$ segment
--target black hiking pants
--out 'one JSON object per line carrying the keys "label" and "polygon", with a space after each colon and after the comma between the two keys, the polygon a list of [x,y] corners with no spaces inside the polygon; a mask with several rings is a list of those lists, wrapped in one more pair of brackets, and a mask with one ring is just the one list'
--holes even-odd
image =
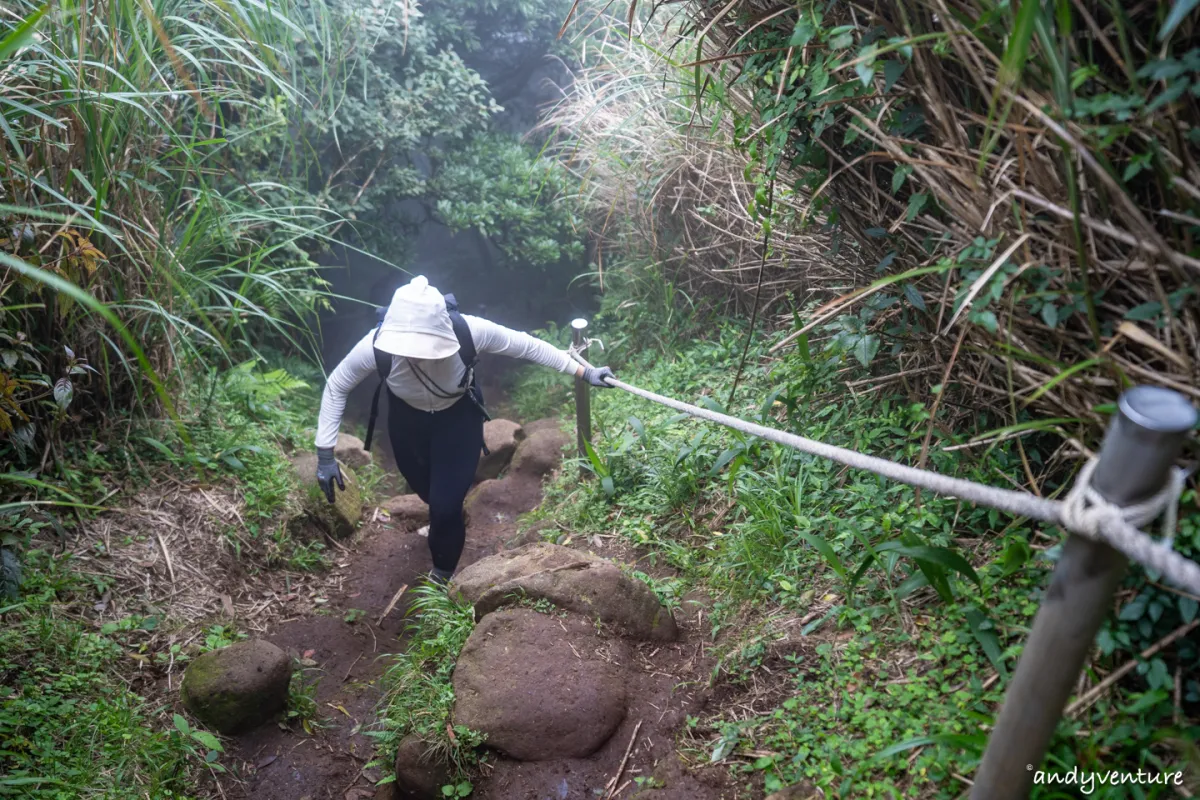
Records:
{"label": "black hiking pants", "polygon": [[483,445],[483,416],[471,399],[465,396],[448,409],[433,412],[417,410],[389,392],[389,434],[398,468],[412,490],[430,507],[430,524],[428,540],[434,567],[451,573],[456,568],[465,544],[464,500],[473,482]]}

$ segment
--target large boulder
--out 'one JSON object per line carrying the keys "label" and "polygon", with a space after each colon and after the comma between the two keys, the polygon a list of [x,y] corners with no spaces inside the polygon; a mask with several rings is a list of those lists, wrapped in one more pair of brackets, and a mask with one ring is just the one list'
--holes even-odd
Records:
{"label": "large boulder", "polygon": [[540,542],[508,550],[480,560],[462,570],[453,580],[452,590],[474,605],[477,617],[483,617],[517,598],[545,599],[562,608],[596,618],[636,638],[673,642],[678,632],[674,618],[646,584],[624,574],[613,562],[587,553],[546,542]]}
{"label": "large boulder", "polygon": [[565,424],[563,420],[553,417],[549,417],[533,421],[524,425],[523,430],[526,437],[527,437],[544,430],[550,430],[565,434]]}
{"label": "large boulder", "polygon": [[334,452],[337,459],[352,468],[358,468],[371,464],[373,460],[371,454],[364,449],[364,442],[356,437],[345,433],[339,433]]}
{"label": "large boulder", "polygon": [[561,463],[563,456],[563,449],[571,438],[559,428],[544,427],[529,435],[517,447],[512,460],[511,469],[514,473],[539,477],[549,474]]}
{"label": "large boulder", "polygon": [[232,734],[247,730],[268,721],[285,708],[292,668],[291,660],[285,652],[271,643],[260,640],[248,640],[206,653],[193,660],[186,669],[181,687],[181,697],[185,706],[206,725],[223,734]]}
{"label": "large boulder", "polygon": [[362,517],[362,499],[352,471],[344,463],[340,466],[346,490],[335,489],[335,503],[329,504],[316,481],[317,457],[315,453],[302,453],[293,457],[292,464],[296,479],[301,489],[301,500],[304,516],[312,521],[335,538],[347,538],[355,532]]}
{"label": "large boulder", "polygon": [[522,427],[513,421],[501,419],[487,421],[484,426],[484,440],[489,453],[480,458],[475,477],[476,482],[497,478],[512,459],[518,445],[525,437]]}
{"label": "large boulder", "polygon": [[401,741],[398,747],[395,763],[396,780],[393,784],[396,788],[395,797],[413,800],[436,800],[443,797],[442,787],[452,782],[452,776],[448,765],[434,756],[428,744],[415,734],[410,734]]}
{"label": "large boulder", "polygon": [[[624,717],[626,708],[625,677],[619,664],[629,663],[628,648],[618,640],[601,640],[586,620],[573,617],[558,619],[527,609],[509,609],[489,615],[476,627],[459,656],[453,676],[455,696],[454,723],[483,733],[487,745],[518,761],[534,761],[589,757],[611,737]],[[602,658],[596,651],[604,652],[610,659]]]}
{"label": "large boulder", "polygon": [[429,523],[429,507],[417,494],[408,494],[394,497],[384,502],[381,507],[390,516],[391,520],[405,530],[415,530]]}

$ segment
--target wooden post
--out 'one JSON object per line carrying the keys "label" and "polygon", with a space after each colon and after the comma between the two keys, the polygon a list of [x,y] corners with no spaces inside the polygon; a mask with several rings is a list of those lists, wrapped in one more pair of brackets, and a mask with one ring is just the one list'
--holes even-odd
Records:
{"label": "wooden post", "polygon": [[[578,450],[581,458],[587,459],[585,442],[590,444],[591,438],[590,411],[590,386],[582,377],[575,377],[575,396],[577,439]],[[573,344],[578,352],[584,341],[583,333],[588,324],[585,319],[577,318],[570,323],[573,330]]]}
{"label": "wooden post", "polygon": [[[1027,797],[1057,724],[1076,683],[1100,626],[1111,609],[1114,593],[1127,567],[1127,558],[1106,545],[1072,534],[1068,539],[1041,604],[976,775],[971,800],[1016,800]],[[1182,394],[1157,387],[1138,386],[1123,393],[1102,445],[1091,485],[1102,498],[1121,507],[1147,500],[1165,485],[1169,470],[1181,451],[1186,434],[1196,425],[1197,413]]]}

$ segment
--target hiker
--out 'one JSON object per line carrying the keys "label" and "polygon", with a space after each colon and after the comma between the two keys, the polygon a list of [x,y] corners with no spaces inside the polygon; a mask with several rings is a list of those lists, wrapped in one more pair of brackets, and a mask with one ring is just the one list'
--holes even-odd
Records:
{"label": "hiker", "polygon": [[[388,419],[392,448],[400,473],[430,509],[428,540],[433,562],[432,579],[446,584],[457,566],[465,541],[464,501],[484,448],[483,425],[486,415],[473,373],[476,352],[494,353],[525,359],[584,379],[594,387],[607,387],[606,379],[614,376],[609,367],[585,368],[548,343],[481,318],[458,314],[453,295],[443,296],[421,275],[396,291],[378,326],[364,336],[329,376],[322,398],[316,440],[318,457],[317,480],[328,501],[333,503],[335,487],[345,489],[334,451],[347,396],[362,380],[375,371],[388,388]],[[370,447],[377,407],[373,404],[365,447]]]}

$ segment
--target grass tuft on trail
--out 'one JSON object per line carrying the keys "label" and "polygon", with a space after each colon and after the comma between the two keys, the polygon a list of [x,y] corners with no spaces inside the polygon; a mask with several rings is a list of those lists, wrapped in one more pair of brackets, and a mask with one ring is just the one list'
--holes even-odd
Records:
{"label": "grass tuft on trail", "polygon": [[379,729],[366,734],[376,739],[380,749],[379,764],[390,776],[380,783],[391,783],[395,778],[391,765],[399,742],[410,734],[418,736],[426,743],[435,759],[451,766],[456,785],[467,778],[467,770],[479,760],[475,749],[483,742],[480,735],[466,727],[453,725],[454,692],[451,679],[457,658],[475,626],[474,610],[471,604],[454,597],[443,588],[427,583],[413,590],[417,597],[411,608],[407,629],[409,645],[403,652],[396,655],[381,680],[386,694],[380,709]]}

